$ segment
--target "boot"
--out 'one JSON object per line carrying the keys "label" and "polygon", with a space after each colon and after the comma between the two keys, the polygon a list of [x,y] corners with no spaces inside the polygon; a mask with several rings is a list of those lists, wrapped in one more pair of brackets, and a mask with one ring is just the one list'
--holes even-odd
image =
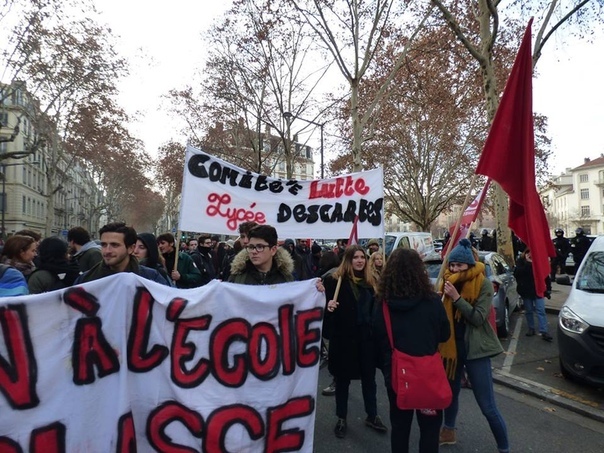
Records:
{"label": "boot", "polygon": [[442,427],[440,432],[439,439],[439,445],[452,445],[456,444],[456,430],[454,429],[449,428],[445,427]]}

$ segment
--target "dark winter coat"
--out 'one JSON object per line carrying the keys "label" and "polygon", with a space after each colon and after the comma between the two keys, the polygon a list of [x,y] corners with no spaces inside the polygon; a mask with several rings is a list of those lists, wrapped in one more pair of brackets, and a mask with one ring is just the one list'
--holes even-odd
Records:
{"label": "dark winter coat", "polygon": [[[532,300],[546,296],[548,294],[537,294],[534,282],[532,263],[525,260],[525,259],[521,257],[517,260],[514,272],[514,276],[517,282],[517,290],[522,299]],[[546,279],[546,293],[551,292],[551,281],[548,276]]]}
{"label": "dark winter coat", "polygon": [[[377,366],[377,356],[372,336],[372,330],[374,303],[374,293],[373,288],[365,284],[356,285],[358,289],[358,299],[353,290],[354,283],[346,277],[342,282],[338,298],[339,305],[333,312],[325,311],[324,329],[323,336],[329,340],[328,365],[330,374],[334,376],[352,379],[360,379],[361,362],[369,361]],[[330,276],[324,280],[327,301],[332,300],[338,280]]]}
{"label": "dark winter coat", "polygon": [[557,236],[552,240],[554,247],[556,250],[557,258],[561,260],[566,260],[571,250],[571,244],[569,239],[565,237],[561,236]]}
{"label": "dark winter coat", "polygon": [[200,272],[202,277],[200,285],[201,287],[217,277],[213,262],[213,258],[209,247],[198,246],[196,250],[190,253],[191,258],[192,258]]}
{"label": "dark winter coat", "polygon": [[270,285],[295,281],[292,274],[294,266],[291,256],[287,250],[279,247],[273,258],[273,264],[271,269],[266,273],[259,272],[249,259],[248,250],[242,250],[236,255],[231,264],[231,272],[228,281],[234,283],[252,285]]}
{"label": "dark winter coat", "polygon": [[[141,276],[142,277],[167,286],[171,286],[169,282],[156,270],[145,266],[139,265],[138,261],[131,255],[127,268],[123,272],[131,272]],[[79,276],[74,283],[74,285],[82,284],[91,281],[97,280],[108,276],[118,274],[105,264],[103,260],[86,273]]]}
{"label": "dark winter coat", "polygon": [[[450,326],[445,309],[438,295],[434,293],[429,298],[394,298],[387,301],[387,305],[390,311],[391,325],[395,348],[412,356],[422,356],[433,355],[438,349],[438,344],[448,340],[451,333]],[[392,351],[388,337],[382,307],[382,301],[378,301],[376,305],[374,327],[374,336],[380,352],[379,361],[386,381],[390,383],[391,375],[391,359]]]}
{"label": "dark winter coat", "polygon": [[[201,273],[190,255],[184,252],[179,252],[177,266],[177,270],[180,274],[180,279],[175,282],[177,288],[192,288],[201,286]],[[165,260],[168,274],[170,276],[174,267],[175,256],[175,252],[173,251],[163,255]]]}
{"label": "dark winter coat", "polygon": [[89,242],[83,245],[82,247],[73,257],[76,261],[82,273],[86,272],[103,260],[100,246],[93,241],[89,241]]}

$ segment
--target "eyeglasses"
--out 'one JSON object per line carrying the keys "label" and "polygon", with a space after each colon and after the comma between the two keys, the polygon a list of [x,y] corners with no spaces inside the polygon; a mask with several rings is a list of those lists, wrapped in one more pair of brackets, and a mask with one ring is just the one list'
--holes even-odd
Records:
{"label": "eyeglasses", "polygon": [[252,245],[254,244],[250,244],[246,246],[248,252],[252,252],[256,251],[260,253],[262,253],[265,249],[266,248],[270,248],[270,245],[266,244],[260,244]]}

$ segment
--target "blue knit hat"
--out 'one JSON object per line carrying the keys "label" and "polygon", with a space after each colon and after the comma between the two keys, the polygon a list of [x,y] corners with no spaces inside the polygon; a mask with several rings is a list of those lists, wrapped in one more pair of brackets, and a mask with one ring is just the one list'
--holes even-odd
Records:
{"label": "blue knit hat", "polygon": [[449,255],[448,262],[461,263],[465,263],[469,265],[475,265],[476,263],[472,250],[470,240],[463,238],[465,239],[460,240],[457,246],[453,249]]}

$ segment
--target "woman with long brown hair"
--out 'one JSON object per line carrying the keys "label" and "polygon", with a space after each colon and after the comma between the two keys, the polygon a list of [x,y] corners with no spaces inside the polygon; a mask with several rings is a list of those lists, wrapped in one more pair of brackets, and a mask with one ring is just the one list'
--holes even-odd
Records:
{"label": "woman with long brown hair", "polygon": [[439,449],[439,433],[443,415],[443,410],[428,409],[404,410],[397,407],[397,397],[392,386],[392,372],[391,368],[392,350],[382,311],[382,304],[385,303],[390,314],[392,337],[395,349],[414,357],[435,355],[440,343],[447,341],[451,332],[446,312],[438,295],[433,288],[420,255],[413,249],[398,248],[391,254],[378,285],[378,306],[376,310],[375,335],[382,357],[382,368],[390,404],[391,438],[391,451],[398,453],[408,452],[411,427],[415,413],[420,429],[419,453],[437,453]]}
{"label": "woman with long brown hair", "polygon": [[6,240],[2,252],[2,263],[12,266],[18,270],[27,278],[35,269],[34,260],[37,255],[37,243],[35,239],[29,236],[17,235],[13,235]]}
{"label": "woman with long brown hair", "polygon": [[[347,430],[347,415],[349,387],[351,380],[361,379],[363,399],[367,416],[365,424],[379,432],[387,432],[386,427],[377,413],[376,388],[375,376],[376,368],[376,353],[372,335],[372,328],[374,304],[374,281],[367,265],[367,257],[363,248],[357,245],[346,247],[340,266],[331,276],[325,279],[326,297],[328,301],[324,325],[324,336],[329,339],[328,367],[330,374],[334,376],[337,423],[334,430],[336,437],[343,438]],[[339,278],[341,283],[338,297],[334,297]]]}

